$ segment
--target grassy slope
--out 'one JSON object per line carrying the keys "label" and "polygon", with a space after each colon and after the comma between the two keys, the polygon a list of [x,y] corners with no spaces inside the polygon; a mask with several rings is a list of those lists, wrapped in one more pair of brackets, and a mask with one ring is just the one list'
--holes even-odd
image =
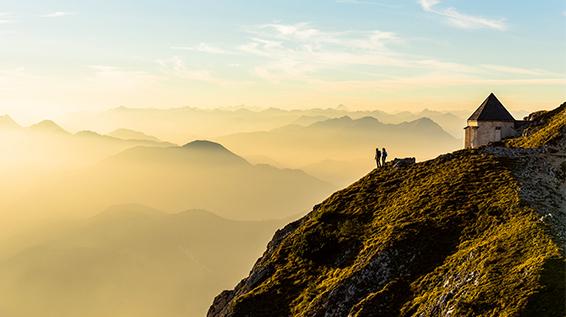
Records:
{"label": "grassy slope", "polygon": [[[510,171],[515,165],[511,160],[485,155],[473,149],[448,155],[401,170],[396,169],[376,170],[348,188],[331,196],[300,222],[288,226],[289,233],[279,244],[274,243],[254,268],[255,272],[269,272],[253,275],[238,287],[229,305],[230,316],[318,316],[328,311],[337,316],[384,316],[403,315],[500,316],[529,315],[564,316],[564,258],[536,211],[521,201],[519,184]],[[535,146],[552,139],[557,125],[564,125],[562,112],[553,112],[545,128],[537,130],[530,138],[523,138],[521,146]]]}
{"label": "grassy slope", "polygon": [[534,127],[529,130],[526,136],[524,136],[510,140],[509,145],[517,147],[536,148],[548,143],[552,143],[555,139],[559,137],[561,132],[566,126],[566,102],[558,108],[540,115],[539,119],[544,125]]}

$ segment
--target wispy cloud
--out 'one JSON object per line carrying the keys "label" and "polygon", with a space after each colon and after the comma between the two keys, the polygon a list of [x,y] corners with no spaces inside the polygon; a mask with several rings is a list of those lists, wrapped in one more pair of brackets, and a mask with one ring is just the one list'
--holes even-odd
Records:
{"label": "wispy cloud", "polygon": [[[395,33],[378,30],[362,31],[328,31],[305,22],[292,24],[266,24],[247,27],[246,31],[249,35],[247,42],[238,47],[240,52],[255,56],[257,63],[253,68],[253,74],[259,78],[273,82],[291,81],[308,83],[314,87],[355,86],[362,88],[380,87],[385,89],[390,87],[415,86],[428,83],[441,84],[453,83],[458,85],[485,83],[502,83],[508,81],[512,84],[528,83],[539,84],[556,84],[564,76],[541,69],[503,65],[482,64],[476,65],[436,59],[432,57],[412,55],[407,53],[402,53],[401,47],[409,42]],[[430,0],[424,5],[433,8],[437,2]],[[394,75],[385,69],[397,69]],[[332,74],[343,74],[338,78]],[[354,81],[346,78],[359,78]]]}
{"label": "wispy cloud", "polygon": [[424,11],[436,14],[442,16],[448,20],[448,22],[457,27],[468,29],[487,28],[503,31],[508,28],[504,19],[492,19],[479,16],[470,15],[459,12],[458,10],[452,7],[442,8],[438,8],[438,6],[441,2],[441,0],[419,0],[420,5]]}
{"label": "wispy cloud", "polygon": [[324,46],[328,46],[355,49],[370,50],[383,49],[386,45],[402,41],[395,33],[377,30],[367,31],[343,31],[339,32],[325,31],[319,29],[306,22],[293,24],[266,24],[254,26],[247,29],[247,32],[253,36],[253,42],[262,44],[265,48],[276,48],[282,45],[311,50],[319,49]]}
{"label": "wispy cloud", "polygon": [[432,11],[434,6],[441,2],[439,1],[441,0],[419,0],[419,2],[422,8],[426,11]]}
{"label": "wispy cloud", "polygon": [[485,64],[479,66],[485,69],[507,74],[520,75],[540,76],[544,75],[545,76],[551,75],[552,76],[561,76],[558,74],[543,70],[539,69],[534,69],[519,67],[512,67],[508,66],[496,65]]}
{"label": "wispy cloud", "polygon": [[192,46],[172,46],[171,49],[178,50],[183,50],[194,51],[203,53],[214,54],[227,54],[231,53],[229,51],[219,47],[206,43],[199,43],[198,45]]}
{"label": "wispy cloud", "polygon": [[225,80],[215,77],[209,70],[189,68],[181,58],[176,56],[170,58],[164,59],[160,59],[156,61],[160,67],[162,73],[166,76],[172,76],[180,78],[185,80],[205,82],[215,84],[224,84],[227,82]]}
{"label": "wispy cloud", "polygon": [[127,88],[133,88],[145,86],[156,83],[159,79],[158,77],[145,71],[137,70],[130,70],[115,66],[101,65],[91,65],[87,67],[91,70],[92,77],[88,79],[101,83],[104,82],[108,86]]}
{"label": "wispy cloud", "polygon": [[76,12],[62,11],[54,11],[56,12],[52,12],[41,15],[41,17],[48,18],[53,18],[64,17],[69,16],[76,15]]}
{"label": "wispy cloud", "polygon": [[[261,78],[275,81],[282,80],[309,80],[316,76],[317,72],[327,70],[339,70],[358,65],[392,67],[426,67],[430,61],[422,61],[411,59],[395,52],[391,47],[404,42],[396,33],[377,30],[365,31],[343,31],[339,32],[322,30],[308,23],[297,23],[295,24],[264,24],[247,28],[247,32],[251,35],[248,42],[239,46],[241,52],[261,57],[260,62],[254,69],[255,74]],[[448,66],[438,61],[433,67],[443,67]]]}

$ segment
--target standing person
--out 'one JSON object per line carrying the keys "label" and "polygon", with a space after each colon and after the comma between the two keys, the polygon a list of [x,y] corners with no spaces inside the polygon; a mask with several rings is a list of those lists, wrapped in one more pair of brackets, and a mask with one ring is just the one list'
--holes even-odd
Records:
{"label": "standing person", "polygon": [[385,166],[386,161],[388,154],[385,148],[382,148],[382,154],[381,152],[382,160],[382,166]]}
{"label": "standing person", "polygon": [[381,157],[382,153],[380,152],[379,148],[376,148],[375,158],[377,166],[378,169],[381,165],[380,166]]}

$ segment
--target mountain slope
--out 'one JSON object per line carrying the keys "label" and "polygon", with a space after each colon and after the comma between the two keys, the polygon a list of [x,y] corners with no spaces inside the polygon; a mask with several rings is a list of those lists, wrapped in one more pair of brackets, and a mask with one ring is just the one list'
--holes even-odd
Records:
{"label": "mountain slope", "polygon": [[508,143],[512,146],[535,148],[547,145],[548,146],[553,146],[557,144],[564,144],[565,131],[566,127],[566,102],[558,108],[548,112],[542,112],[536,113],[531,116],[534,123],[527,128],[523,136],[509,141]]}
{"label": "mountain slope", "polygon": [[148,135],[142,132],[137,131],[128,129],[117,129],[107,134],[110,136],[121,139],[126,140],[143,140],[148,141],[159,142],[161,141],[157,138],[153,136]]}
{"label": "mountain slope", "polygon": [[[225,291],[216,298],[208,313],[208,317],[231,316],[513,316],[521,315],[564,316],[566,312],[564,243],[566,235],[566,170],[561,170],[566,158],[559,153],[546,153],[539,149],[485,147],[479,150],[463,150],[404,168],[389,167],[374,171],[345,190],[336,193],[315,208],[307,216],[277,232],[263,256],[255,265],[250,274],[231,291]],[[553,112],[553,116],[540,125],[539,129],[549,128],[549,123],[561,119],[562,112]],[[564,143],[564,129],[562,125],[559,139]]]}
{"label": "mountain slope", "polygon": [[70,133],[68,132],[54,122],[50,120],[44,120],[40,122],[33,125],[29,127],[29,129],[35,132],[52,133],[57,133],[66,134]]}
{"label": "mountain slope", "polygon": [[[262,246],[268,241],[270,234],[280,223],[276,221],[253,222],[233,221],[202,210],[193,210],[172,214],[168,214],[138,205],[123,205],[113,207],[105,212],[92,218],[79,221],[53,238],[44,235],[41,242],[4,259],[0,257],[0,311],[2,316],[23,316],[84,317],[117,316],[160,317],[203,316],[214,294],[235,282],[260,254]],[[227,257],[231,265],[225,265]]]}
{"label": "mountain slope", "polygon": [[21,128],[10,116],[6,115],[2,115],[1,117],[0,115],[0,130],[3,129],[14,129]]}

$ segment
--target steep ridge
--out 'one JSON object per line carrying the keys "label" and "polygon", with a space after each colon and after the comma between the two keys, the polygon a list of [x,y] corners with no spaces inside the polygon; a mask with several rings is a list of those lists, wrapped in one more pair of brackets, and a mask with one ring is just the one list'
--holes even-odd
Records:
{"label": "steep ridge", "polygon": [[216,298],[208,313],[209,317],[234,316],[562,316],[566,314],[564,241],[566,236],[566,160],[559,152],[566,147],[564,105],[554,111],[542,114],[533,121],[523,136],[500,147],[490,146],[475,150],[462,150],[403,168],[389,167],[374,171],[346,189],[336,193],[313,209],[308,215],[278,231],[248,276],[231,291],[225,291]]}
{"label": "steep ridge", "polygon": [[[564,139],[566,136],[566,102],[559,107],[549,112],[542,111],[532,114],[529,119],[533,122],[525,131],[524,135],[518,138],[513,139],[508,142],[510,146],[521,147],[535,148],[544,146],[548,147],[564,145],[565,144]],[[562,152],[566,150],[565,148],[561,148]]]}
{"label": "steep ridge", "polygon": [[0,115],[0,129],[12,129],[21,128],[10,116],[6,115],[2,115],[1,117]]}
{"label": "steep ridge", "polygon": [[44,120],[40,122],[29,127],[30,130],[38,132],[42,132],[68,134],[68,132],[54,122],[50,120]]}

